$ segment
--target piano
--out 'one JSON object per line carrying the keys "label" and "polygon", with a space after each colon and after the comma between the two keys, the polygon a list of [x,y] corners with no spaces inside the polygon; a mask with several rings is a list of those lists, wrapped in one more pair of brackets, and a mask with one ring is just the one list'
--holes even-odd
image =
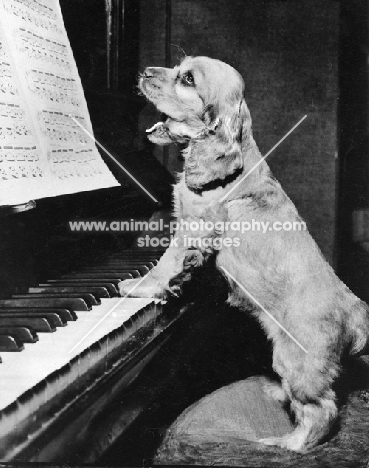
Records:
{"label": "piano", "polygon": [[[129,216],[145,203],[135,194],[123,193],[123,198],[131,200],[130,208],[119,208],[121,200],[114,188],[99,194],[91,193],[62,197],[58,200],[39,200],[35,209],[23,213],[9,214],[1,218],[0,317],[0,461],[48,462],[65,460],[92,435],[86,432],[87,420],[92,420],[117,394],[131,385],[147,364],[167,340],[180,321],[187,307],[183,304],[174,306],[156,299],[120,298],[117,286],[120,280],[143,276],[154,268],[164,249],[143,249],[134,246],[133,239],[138,234],[68,233],[67,221],[80,212],[81,203],[75,203],[76,196],[98,207],[97,212],[108,204],[112,209]],[[112,441],[104,440],[94,456],[99,457]],[[129,419],[133,421],[137,415],[133,414]]]}

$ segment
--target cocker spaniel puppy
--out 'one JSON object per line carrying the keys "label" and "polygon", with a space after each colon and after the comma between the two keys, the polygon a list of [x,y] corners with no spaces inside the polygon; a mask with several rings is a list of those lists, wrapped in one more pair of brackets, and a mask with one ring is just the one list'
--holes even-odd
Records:
{"label": "cocker spaniel puppy", "polygon": [[[280,438],[263,439],[262,443],[278,445],[294,451],[303,451],[315,445],[328,433],[337,413],[335,395],[332,386],[339,374],[341,357],[346,352],[353,354],[362,352],[367,344],[369,332],[368,308],[339,279],[324,258],[307,230],[251,230],[243,233],[238,229],[239,223],[248,223],[301,222],[296,209],[263,160],[239,185],[238,182],[260,161],[261,156],[252,134],[250,114],[244,98],[244,84],[239,72],[223,62],[205,57],[186,57],[180,65],[173,68],[147,68],[141,77],[139,85],[143,93],[168,118],[147,131],[149,140],[161,145],[175,143],[181,146],[184,159],[184,171],[174,189],[174,205],[177,218],[188,222],[176,231],[173,243],[167,250],[154,270],[137,286],[138,279],[124,281],[119,285],[122,296],[132,291],[133,296],[161,296],[174,291],[172,284],[178,284],[178,278],[188,279],[192,270],[210,256],[216,256],[216,263],[229,282],[229,302],[255,314],[273,344],[273,367],[281,378],[282,386],[268,392],[280,400],[289,399],[296,421],[296,427],[292,433]],[[187,245],[190,237],[201,241],[193,245]],[[199,229],[202,220],[207,229]],[[220,220],[225,229],[217,229]]]}

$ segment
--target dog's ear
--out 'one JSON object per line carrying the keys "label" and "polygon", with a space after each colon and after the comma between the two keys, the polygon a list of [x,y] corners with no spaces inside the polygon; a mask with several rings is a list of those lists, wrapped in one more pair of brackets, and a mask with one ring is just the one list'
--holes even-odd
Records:
{"label": "dog's ear", "polygon": [[219,127],[217,133],[218,139],[221,145],[223,145],[222,152],[224,153],[224,157],[228,157],[232,155],[235,157],[241,153],[242,142],[249,138],[251,131],[251,116],[244,98],[242,98],[234,103],[231,99],[229,103],[218,105],[218,109],[216,117],[219,121]]}
{"label": "dog's ear", "polygon": [[206,126],[206,130],[190,143],[185,161],[185,166],[186,182],[189,187],[195,189],[201,189],[203,186],[216,180],[223,180],[242,169],[243,165],[243,160],[242,147],[249,138],[251,134],[251,116],[245,101],[242,96],[235,102],[235,98],[225,99],[224,103],[206,106],[203,116],[203,120]]}

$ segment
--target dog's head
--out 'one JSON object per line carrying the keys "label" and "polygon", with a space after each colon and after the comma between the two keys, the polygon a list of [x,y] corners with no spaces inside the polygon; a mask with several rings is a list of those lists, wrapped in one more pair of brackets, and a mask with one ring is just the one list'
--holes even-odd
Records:
{"label": "dog's head", "polygon": [[163,122],[159,122],[147,131],[148,137],[152,142],[163,145],[175,142],[185,145],[188,149],[184,151],[186,183],[190,188],[200,190],[215,180],[223,180],[240,170],[243,164],[242,145],[251,135],[251,117],[244,98],[244,83],[239,73],[226,63],[206,57],[186,57],[179,66],[173,68],[149,67],[140,78],[139,86],[144,95],[168,118]]}

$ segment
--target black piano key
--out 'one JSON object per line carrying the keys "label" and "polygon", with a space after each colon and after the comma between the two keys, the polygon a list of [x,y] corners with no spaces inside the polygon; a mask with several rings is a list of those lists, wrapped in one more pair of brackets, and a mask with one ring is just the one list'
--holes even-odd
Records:
{"label": "black piano key", "polygon": [[83,299],[90,308],[94,305],[98,305],[102,302],[92,294],[87,292],[88,293],[77,293],[73,292],[69,293],[64,293],[46,292],[44,293],[18,294],[13,295],[12,298],[29,298],[33,299],[36,298],[44,298],[48,299],[51,298],[55,299],[68,298],[79,298]]}
{"label": "black piano key", "polygon": [[34,330],[33,329],[19,326],[20,327],[6,327],[0,326],[0,334],[8,334],[13,336],[19,341],[23,343],[34,343],[38,341],[38,337]]}
{"label": "black piano key", "polygon": [[117,256],[125,258],[134,257],[143,257],[147,258],[152,257],[156,257],[156,258],[160,257],[161,253],[165,251],[165,249],[157,249],[153,250],[147,249],[139,249],[131,248],[133,249],[125,250],[121,250],[116,252],[112,254],[112,258]]}
{"label": "black piano key", "polygon": [[132,254],[132,256],[122,256],[122,255],[118,253],[112,255],[109,260],[118,260],[122,262],[127,261],[134,260],[134,261],[138,260],[142,260],[143,262],[147,261],[151,261],[155,262],[162,256],[160,255],[154,255],[150,256],[135,254],[137,253]]}
{"label": "black piano key", "polygon": [[33,308],[37,307],[44,308],[52,307],[57,308],[64,308],[72,310],[81,311],[86,311],[91,310],[91,306],[90,308],[83,299],[79,298],[36,298],[29,297],[25,298],[11,299],[13,298],[5,299],[0,299],[0,307],[20,307]]}
{"label": "black piano key", "polygon": [[157,260],[157,256],[156,259],[143,257],[141,258],[135,256],[130,259],[125,259],[127,260],[111,257],[109,258],[100,265],[107,265],[111,263],[114,263],[122,266],[123,267],[136,265],[140,264],[143,265],[153,263]]}
{"label": "black piano key", "polygon": [[[77,289],[81,288],[89,291],[89,287],[93,291],[94,288],[101,288],[105,289],[108,293],[110,297],[117,297],[118,293],[116,286],[113,282],[101,282],[89,279],[82,282],[82,280],[78,280],[78,282],[73,281],[68,279],[64,281],[62,280],[51,280],[47,283],[40,283],[37,287],[50,287],[65,288],[67,289],[76,287]],[[100,297],[105,297],[104,295]]]}
{"label": "black piano key", "polygon": [[0,325],[4,327],[21,326],[28,328],[32,328],[36,332],[42,332],[46,333],[51,332],[55,332],[56,329],[50,322],[47,318],[38,316],[18,317],[10,315],[9,316],[0,318]]}
{"label": "black piano key", "polygon": [[74,311],[68,309],[58,308],[37,308],[31,309],[33,308],[19,307],[12,307],[10,308],[0,307],[0,311],[10,313],[18,312],[20,313],[25,312],[27,316],[30,314],[39,315],[45,312],[49,312],[58,314],[64,321],[76,321],[78,317]]}
{"label": "black piano key", "polygon": [[46,318],[50,324],[53,328],[66,326],[67,322],[63,317],[55,312],[42,312],[40,311],[37,313],[28,310],[24,310],[20,312],[10,311],[12,312],[5,312],[0,309],[0,325],[3,324],[3,321],[9,318],[29,318],[31,319],[40,317],[42,318]]}
{"label": "black piano key", "polygon": [[17,340],[15,336],[2,334],[0,332],[0,352],[18,352],[23,350],[24,348],[23,344]]}
{"label": "black piano key", "polygon": [[88,287],[70,286],[54,286],[50,284],[45,284],[35,287],[31,287],[28,289],[28,293],[48,293],[46,294],[53,293],[88,293],[92,294],[96,297],[101,298],[107,298],[111,297],[107,288],[106,287],[92,286]]}
{"label": "black piano key", "polygon": [[138,272],[135,273],[130,271],[129,273],[125,273],[119,274],[113,273],[115,274],[101,272],[87,273],[74,273],[61,276],[61,280],[68,279],[93,279],[101,281],[104,280],[110,281],[115,278],[118,282],[127,279],[131,279],[140,276]]}
{"label": "black piano key", "polygon": [[117,274],[122,273],[122,274],[134,272],[134,273],[137,272],[142,276],[146,275],[150,270],[147,266],[143,265],[137,265],[133,268],[129,268],[125,269],[118,266],[117,266],[107,265],[109,266],[95,267],[85,268],[79,271],[79,273],[85,273],[83,272],[90,273],[101,272],[105,274],[110,273]]}
{"label": "black piano key", "polygon": [[[62,282],[63,283],[73,284],[78,282],[78,284],[83,283],[87,284],[88,283],[105,282],[110,283],[116,286],[119,284],[120,280],[119,278],[107,278],[102,279],[96,278],[73,278],[73,276],[69,278],[64,278],[47,280],[48,285],[49,284],[53,284]],[[132,277],[130,274],[130,278],[126,278],[128,279],[132,279]]]}
{"label": "black piano key", "polygon": [[110,265],[112,264],[120,266],[123,268],[127,268],[127,266],[132,267],[136,266],[137,265],[149,265],[150,263],[154,266],[158,263],[156,260],[152,259],[137,259],[126,261],[122,260],[118,258],[111,258],[102,265]]}
{"label": "black piano key", "polygon": [[[155,262],[150,261],[152,262],[140,262],[129,264],[130,269],[131,268],[140,267],[144,267],[150,270],[156,266]],[[122,268],[122,265],[120,261],[114,260],[110,260],[102,265],[102,268],[108,268],[110,267],[116,269]],[[96,267],[92,267],[92,268],[96,269],[98,268]]]}
{"label": "black piano key", "polygon": [[[121,267],[123,269],[136,268],[134,267],[141,266],[146,266],[144,265],[150,266],[154,264],[151,261],[143,260],[121,261],[116,259],[110,259],[105,262],[101,264],[97,265],[90,265],[91,267],[96,268],[103,267],[103,268],[108,266],[113,265],[117,267]],[[84,265],[87,269],[89,265]]]}
{"label": "black piano key", "polygon": [[[119,270],[110,269],[108,270],[103,270],[99,269],[95,271],[93,270],[80,271],[74,275],[78,276],[76,275],[92,275],[92,277],[96,276],[97,275],[109,275],[114,278],[118,278],[129,279],[124,277],[128,272],[130,274],[132,278],[139,278],[146,275],[149,272],[142,269],[130,270],[126,272]],[[140,270],[142,270],[142,274]]]}

